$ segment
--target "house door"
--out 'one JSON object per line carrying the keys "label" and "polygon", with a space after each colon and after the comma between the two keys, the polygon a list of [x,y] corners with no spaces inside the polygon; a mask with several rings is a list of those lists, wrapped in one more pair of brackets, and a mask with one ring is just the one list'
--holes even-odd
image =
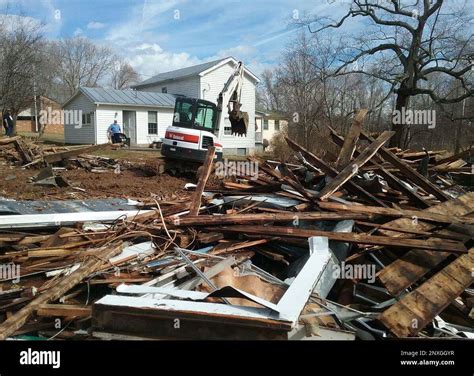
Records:
{"label": "house door", "polygon": [[129,139],[130,137],[130,144],[132,145],[136,145],[137,143],[136,126],[136,112],[134,111],[123,111],[123,127],[124,133]]}

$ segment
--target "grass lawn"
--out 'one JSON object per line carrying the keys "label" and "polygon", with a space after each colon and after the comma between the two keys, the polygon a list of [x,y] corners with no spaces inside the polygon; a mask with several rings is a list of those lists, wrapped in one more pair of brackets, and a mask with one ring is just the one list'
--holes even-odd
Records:
{"label": "grass lawn", "polygon": [[[49,144],[64,144],[64,134],[59,133],[44,133],[40,140],[44,141],[44,143]],[[31,138],[36,139],[38,138],[38,134],[33,132],[18,132],[18,135]]]}

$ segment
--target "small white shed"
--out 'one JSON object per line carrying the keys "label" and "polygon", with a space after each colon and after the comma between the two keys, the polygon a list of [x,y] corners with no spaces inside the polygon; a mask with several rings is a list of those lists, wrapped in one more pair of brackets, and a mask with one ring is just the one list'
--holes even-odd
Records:
{"label": "small white shed", "polygon": [[[172,124],[173,113],[176,96],[171,94],[138,91],[129,89],[125,90],[119,90],[104,88],[93,88],[81,87],[76,94],[63,105],[64,115],[64,131],[65,143],[72,144],[100,144],[108,142],[107,135],[107,129],[116,119],[123,131],[130,139],[131,145],[148,145],[164,137],[166,128]],[[77,119],[81,120],[79,125]]]}

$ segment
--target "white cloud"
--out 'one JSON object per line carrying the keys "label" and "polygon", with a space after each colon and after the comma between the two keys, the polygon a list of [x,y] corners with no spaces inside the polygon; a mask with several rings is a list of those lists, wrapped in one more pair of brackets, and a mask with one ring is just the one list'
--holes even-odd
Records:
{"label": "white cloud", "polygon": [[152,44],[144,43],[133,48],[127,57],[131,65],[141,74],[143,79],[147,79],[159,73],[181,68],[201,63],[201,60],[185,52],[179,53],[174,53],[164,50],[157,44]]}
{"label": "white cloud", "polygon": [[82,36],[84,34],[82,29],[80,28],[76,28],[73,34],[75,36],[73,37]]}
{"label": "white cloud", "polygon": [[98,30],[103,28],[106,27],[106,24],[100,22],[94,21],[92,21],[87,24],[87,29],[92,30]]}

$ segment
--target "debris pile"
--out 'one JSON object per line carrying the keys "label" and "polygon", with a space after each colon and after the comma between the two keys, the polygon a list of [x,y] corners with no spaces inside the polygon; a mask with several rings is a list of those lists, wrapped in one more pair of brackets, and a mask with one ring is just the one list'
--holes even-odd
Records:
{"label": "debris pile", "polygon": [[44,338],[157,339],[377,339],[387,337],[474,337],[474,247],[474,193],[456,182],[453,174],[472,178],[467,152],[448,158],[439,156],[442,152],[393,150],[383,147],[393,134],[386,131],[374,139],[360,130],[363,113],[358,115],[345,139],[332,130],[329,141],[341,150],[332,164],[287,138],[295,158],[287,163],[249,158],[249,162],[258,163],[257,175],[224,180],[219,188],[206,184],[213,171],[214,148],[210,147],[196,186],[188,183],[188,197],[167,201],[151,199],[141,203],[109,200],[91,203],[56,202],[47,207],[23,209],[2,203],[0,219],[0,246],[3,269],[0,296],[0,339],[30,335]]}

